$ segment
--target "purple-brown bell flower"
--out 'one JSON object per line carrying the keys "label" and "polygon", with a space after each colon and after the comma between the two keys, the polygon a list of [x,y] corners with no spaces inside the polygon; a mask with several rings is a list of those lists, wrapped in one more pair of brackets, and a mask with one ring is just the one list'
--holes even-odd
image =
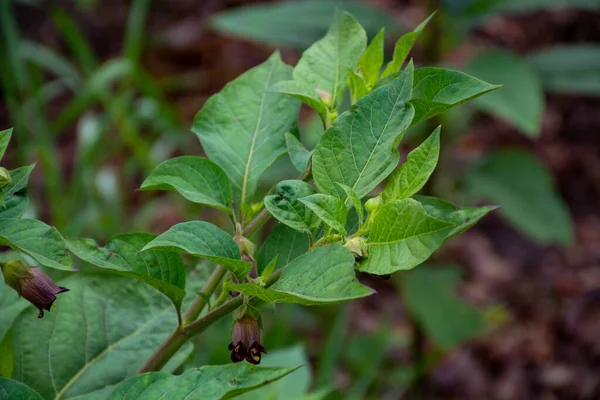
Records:
{"label": "purple-brown bell flower", "polygon": [[261,353],[267,353],[266,349],[260,344],[260,328],[256,319],[246,315],[235,322],[232,334],[232,342],[228,348],[231,352],[231,360],[235,363],[245,360],[252,364],[258,365],[261,360]]}
{"label": "purple-brown bell flower", "polygon": [[4,278],[6,284],[14,289],[19,295],[23,297],[39,309],[38,319],[44,317],[44,310],[50,311],[51,306],[56,299],[56,295],[67,291],[70,289],[58,286],[43,272],[39,268],[29,266],[18,260],[1,263],[0,264]]}

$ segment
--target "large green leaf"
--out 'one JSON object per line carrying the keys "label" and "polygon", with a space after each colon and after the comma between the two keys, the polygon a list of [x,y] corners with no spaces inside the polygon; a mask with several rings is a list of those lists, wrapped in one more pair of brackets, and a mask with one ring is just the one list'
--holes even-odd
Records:
{"label": "large green leaf", "polygon": [[108,400],[154,400],[158,399],[181,400],[209,400],[230,398],[266,385],[283,377],[295,371],[300,366],[290,367],[263,367],[253,366],[245,363],[217,366],[205,366],[187,371],[181,375],[177,376],[156,372],[139,375],[126,381],[117,387],[108,398]]}
{"label": "large green leaf", "polygon": [[487,81],[499,83],[503,85],[502,89],[476,99],[473,103],[476,107],[495,115],[513,124],[529,136],[535,137],[539,135],[542,115],[545,103],[541,80],[534,68],[522,58],[510,52],[502,50],[488,50],[478,54],[476,58],[467,66],[466,71]]}
{"label": "large green leaf", "polygon": [[501,205],[499,213],[518,230],[541,244],[549,244],[553,243],[568,244],[573,241],[573,227],[568,208],[564,201],[554,188],[551,172],[533,156],[523,151],[515,151],[508,150],[497,152],[489,156],[471,170],[466,176],[467,189],[473,196],[490,199],[495,203]]}
{"label": "large green leaf", "polygon": [[67,251],[65,241],[56,229],[47,225],[40,221],[31,219],[0,218],[0,245],[8,246],[18,251],[28,254],[41,264],[48,267],[64,270],[72,270],[72,263]]}
{"label": "large green leaf", "polygon": [[2,310],[0,313],[0,341],[8,331],[13,321],[20,313],[22,311],[30,305],[25,299],[20,299],[16,291],[9,287],[4,282],[0,282],[0,310]]}
{"label": "large green leaf", "polygon": [[[110,391],[113,386],[134,375],[144,362],[177,326],[177,319],[170,301],[154,289],[134,279],[115,275],[78,273],[59,283],[71,290],[60,296],[53,310],[40,320],[32,310],[23,312],[14,323],[15,353],[15,367],[12,377],[34,388],[46,399],[66,399]],[[190,348],[186,347],[181,351],[189,354]],[[166,366],[167,370],[172,371],[176,366]]]}
{"label": "large green leaf", "polygon": [[543,50],[534,54],[530,55],[528,59],[533,65],[540,75],[544,86],[549,90],[555,92],[572,93],[595,96],[600,96],[600,46],[596,44],[580,44],[582,45],[563,46],[559,46]]}
{"label": "large green leaf", "polygon": [[0,377],[10,378],[12,376],[12,372],[14,368],[14,335],[13,330],[9,328],[7,332],[4,337],[0,337],[0,355],[3,357],[0,357]]}
{"label": "large green leaf", "polygon": [[453,107],[478,97],[500,87],[500,85],[493,85],[458,71],[440,68],[428,67],[415,69],[414,80],[414,87],[411,101],[409,102],[414,106],[415,114],[411,124],[414,125],[421,121],[442,113]]}
{"label": "large green leaf", "polygon": [[305,305],[313,305],[342,302],[371,295],[374,291],[358,282],[354,273],[354,256],[346,249],[337,242],[326,247],[322,247],[299,257],[286,266],[277,282],[268,289],[263,288],[255,284],[241,284],[231,285],[230,290],[238,291],[247,295],[257,297],[269,303],[297,303]]}
{"label": "large green leaf", "polygon": [[368,241],[368,256],[366,261],[358,268],[362,271],[379,275],[388,274],[400,270],[407,270],[417,266],[429,258],[433,252],[439,248],[456,225],[430,215],[418,201],[411,199],[404,199],[390,202],[384,205],[375,216]]}
{"label": "large green leaf", "polygon": [[230,270],[241,280],[247,275],[251,268],[251,263],[242,261],[240,251],[238,246],[231,236],[221,229],[210,223],[202,221],[192,221],[174,225],[167,231],[157,237],[145,246],[141,251],[153,249],[158,250],[184,252],[192,255],[210,260],[220,264]]}
{"label": "large green leaf", "polygon": [[0,131],[0,160],[3,160],[2,159],[10,141],[12,134],[12,128]]}
{"label": "large green leaf", "polygon": [[476,22],[482,22],[486,20],[486,17],[492,17],[501,13],[514,14],[518,14],[529,13],[537,11],[560,10],[565,8],[586,9],[593,10],[600,9],[600,3],[596,0],[505,0],[501,1],[479,0],[458,0],[460,7],[455,7],[467,17],[476,18]]}
{"label": "large green leaf", "polygon": [[222,32],[270,44],[294,46],[303,49],[311,45],[325,34],[331,22],[331,17],[337,8],[343,9],[356,17],[369,33],[373,35],[383,26],[390,31],[398,30],[398,22],[383,10],[374,7],[361,1],[351,0],[298,0],[264,4],[252,4],[225,11],[218,14],[210,21],[212,27]]}
{"label": "large green leaf", "polygon": [[481,219],[490,212],[499,208],[498,206],[467,207],[463,208],[459,208],[448,202],[431,196],[415,196],[414,199],[420,202],[428,214],[445,221],[452,223],[456,225],[448,234],[447,239],[464,232],[473,226]]}
{"label": "large green leaf", "polygon": [[309,184],[299,180],[285,180],[276,185],[274,195],[265,196],[264,203],[266,208],[277,220],[295,229],[308,232],[317,227],[320,221],[316,215],[298,199],[314,194],[316,190]]}
{"label": "large green leaf", "polygon": [[326,131],[315,149],[313,156],[313,176],[317,185],[321,191],[342,198],[346,197],[345,191],[336,184],[341,183],[352,188],[360,197],[364,197],[391,173],[399,161],[399,154],[395,145],[399,137],[409,126],[413,116],[413,108],[405,103],[411,96],[413,68],[410,63],[400,76],[391,83],[375,90],[364,97],[336,119],[332,127]]}
{"label": "large green leaf", "polygon": [[267,91],[274,83],[291,78],[291,67],[282,62],[279,53],[275,53],[264,63],[248,71],[229,83],[217,94],[212,96],[196,116],[192,129],[198,136],[207,155],[224,170],[230,179],[236,199],[242,204],[249,203],[254,195],[257,183],[262,173],[280,156],[286,152],[285,133],[291,131],[296,123],[300,103],[286,95]]}
{"label": "large green leaf", "polygon": [[96,266],[116,271],[121,274],[142,280],[160,291],[172,300],[179,310],[185,294],[186,270],[180,255],[174,252],[156,251],[139,251],[157,236],[145,233],[133,233],[113,236],[102,249],[93,239],[67,239],[68,249],[79,258]]}
{"label": "large green leaf", "polygon": [[318,193],[305,197],[299,199],[303,204],[311,210],[326,224],[341,234],[346,235],[346,231],[344,227],[347,219],[347,209],[345,203],[338,198],[327,194]]}
{"label": "large green leaf", "polygon": [[419,191],[426,183],[436,167],[439,156],[440,146],[440,126],[422,144],[408,154],[406,161],[391,177],[383,192],[383,196],[385,200],[397,200],[411,197]]}
{"label": "large green leaf", "polygon": [[183,156],[170,159],[157,166],[146,179],[141,186],[141,190],[175,190],[188,200],[196,203],[205,204],[232,214],[231,206],[232,196],[230,183],[227,176],[219,166],[207,159],[195,156]]}
{"label": "large green leaf", "polygon": [[43,398],[36,392],[32,389],[26,385],[17,381],[0,377],[0,398],[8,400],[42,400]]}
{"label": "large green leaf", "polygon": [[353,69],[357,64],[359,59],[365,50],[367,40],[365,31],[359,23],[349,13],[337,10],[334,16],[334,20],[325,37],[316,42],[303,53],[293,72],[293,80],[304,84],[314,90],[319,90],[326,93],[330,96],[330,109],[336,109],[341,103],[348,80],[348,69]]}
{"label": "large green leaf", "polygon": [[36,164],[18,168],[9,172],[13,181],[12,182],[0,190],[0,218],[17,218],[21,217],[28,207],[29,201],[24,190],[26,188],[31,172]]}
{"label": "large green leaf", "polygon": [[481,333],[485,327],[484,315],[458,297],[455,292],[460,279],[459,269],[449,267],[439,268],[429,268],[425,266],[407,273],[401,281],[403,297],[410,312],[424,328],[428,336],[444,349],[449,350],[461,344],[465,341]]}
{"label": "large green leaf", "polygon": [[274,228],[265,241],[260,249],[257,259],[257,271],[260,276],[269,263],[277,256],[274,271],[282,268],[298,257],[305,253],[309,250],[309,244],[308,235],[304,232],[293,229],[284,224],[281,224]]}
{"label": "large green leaf", "polygon": [[384,78],[400,70],[407,57],[419,36],[428,23],[435,14],[435,12],[415,28],[414,31],[404,34],[397,42],[394,49],[393,58],[387,65],[385,69],[382,73],[381,77]]}
{"label": "large green leaf", "polygon": [[305,366],[294,371],[278,381],[256,390],[244,394],[236,398],[236,400],[262,400],[266,399],[275,400],[283,400],[287,399],[300,400],[306,400],[305,396],[309,389],[311,384],[311,368],[307,367],[311,364],[302,345],[297,345],[287,348],[271,351],[261,359],[261,366],[266,367],[292,367],[300,365]]}

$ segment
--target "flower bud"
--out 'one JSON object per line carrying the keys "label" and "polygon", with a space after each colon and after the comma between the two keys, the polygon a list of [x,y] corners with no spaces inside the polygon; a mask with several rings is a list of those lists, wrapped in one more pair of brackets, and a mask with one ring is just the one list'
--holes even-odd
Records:
{"label": "flower bud", "polygon": [[261,353],[267,353],[266,349],[260,344],[260,328],[256,319],[246,315],[235,322],[232,333],[232,341],[228,348],[231,352],[231,360],[235,363],[245,360],[252,364],[258,365],[261,360]]}
{"label": "flower bud", "polygon": [[355,237],[345,243],[344,245],[354,256],[356,261],[359,261],[368,256],[368,247],[365,238],[358,236],[360,237]]}
{"label": "flower bud", "polygon": [[69,289],[57,286],[47,275],[38,268],[25,265],[21,260],[15,260],[4,263],[0,263],[0,265],[4,278],[6,284],[14,289],[19,295],[23,297],[39,309],[39,313],[38,318],[42,318],[44,314],[44,310],[50,311],[51,306],[56,299],[56,295],[68,291]]}
{"label": "flower bud", "polygon": [[315,88],[315,90],[318,95],[321,99],[324,105],[329,106],[331,102],[332,96],[328,91],[319,88]]}
{"label": "flower bud", "polygon": [[381,195],[378,195],[368,200],[365,204],[365,209],[366,209],[368,213],[372,214],[376,212],[380,208],[382,204],[382,200]]}
{"label": "flower bud", "polygon": [[2,167],[0,167],[0,188],[2,188],[12,183],[12,178],[9,172],[9,171]]}

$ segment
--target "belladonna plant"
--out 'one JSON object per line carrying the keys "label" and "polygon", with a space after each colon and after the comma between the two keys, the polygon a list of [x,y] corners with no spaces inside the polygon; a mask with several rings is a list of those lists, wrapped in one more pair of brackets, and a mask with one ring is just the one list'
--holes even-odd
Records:
{"label": "belladonna plant", "polygon": [[[220,398],[236,395],[281,378],[296,369],[256,367],[265,351],[260,339],[260,312],[276,303],[294,303],[309,306],[343,303],[376,293],[358,281],[356,271],[383,277],[415,268],[429,258],[445,241],[469,228],[495,207],[461,208],[437,198],[418,195],[435,169],[439,157],[441,128],[437,128],[400,163],[398,147],[409,127],[499,87],[450,69],[414,66],[406,57],[427,21],[398,40],[392,60],[383,67],[383,29],[368,45],[365,30],[350,14],[338,11],[326,36],[307,49],[294,68],[284,63],[277,52],[261,64],[239,76],[207,101],[194,120],[192,128],[208,157],[184,156],[170,159],[157,166],[143,182],[141,190],[173,190],[189,201],[215,208],[230,220],[231,233],[203,220],[178,223],[158,236],[147,233],[116,234],[103,246],[90,238],[64,238],[54,229],[36,220],[20,218],[27,207],[24,189],[32,166],[18,169],[3,174],[0,209],[0,244],[26,254],[44,267],[73,271],[72,254],[78,262],[94,265],[85,272],[68,274],[57,286],[39,269],[14,261],[3,265],[6,282],[39,309],[40,318],[67,286],[71,291],[59,298],[50,318],[34,320],[29,309],[11,317],[16,381],[0,380],[0,385],[19,385],[20,391],[37,391],[44,398],[65,399],[92,395],[96,398]],[[190,339],[206,331],[214,322],[233,314],[231,365],[192,368],[180,375],[170,375],[191,355]],[[302,101],[320,116],[326,130],[313,150],[303,147],[297,127],[299,111]],[[298,172],[298,178],[279,182],[261,199],[257,193],[261,177],[274,161],[287,153]],[[212,261],[216,266],[200,291],[189,289],[186,261],[194,258]],[[257,232],[271,218],[274,228],[263,242]],[[7,146],[11,130],[0,132],[0,158]],[[50,343],[42,352],[26,347],[31,344]],[[67,358],[63,338],[69,337]],[[350,101],[343,100],[349,88]]]}

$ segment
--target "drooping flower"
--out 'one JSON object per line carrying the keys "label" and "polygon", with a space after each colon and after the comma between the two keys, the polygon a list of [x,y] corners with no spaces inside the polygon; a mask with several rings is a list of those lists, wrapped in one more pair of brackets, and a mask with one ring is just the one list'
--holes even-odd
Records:
{"label": "drooping flower", "polygon": [[232,335],[232,341],[228,348],[231,352],[231,360],[235,363],[243,361],[244,359],[250,363],[257,365],[261,360],[261,353],[267,353],[266,349],[260,344],[260,328],[256,319],[246,315],[236,321],[233,328]]}
{"label": "drooping flower", "polygon": [[44,310],[50,311],[52,305],[56,299],[56,295],[70,290],[69,289],[58,286],[42,271],[39,268],[26,265],[21,260],[15,260],[0,264],[1,269],[4,276],[5,283],[16,291],[19,295],[23,297],[39,309],[38,319],[44,317]]}

